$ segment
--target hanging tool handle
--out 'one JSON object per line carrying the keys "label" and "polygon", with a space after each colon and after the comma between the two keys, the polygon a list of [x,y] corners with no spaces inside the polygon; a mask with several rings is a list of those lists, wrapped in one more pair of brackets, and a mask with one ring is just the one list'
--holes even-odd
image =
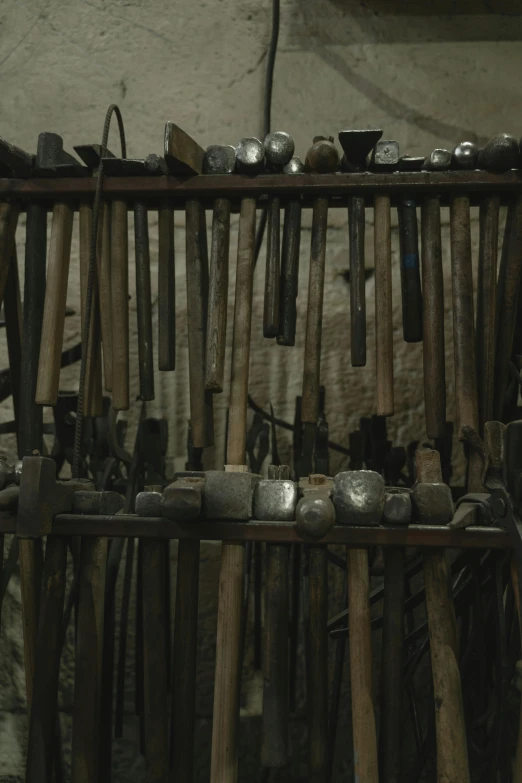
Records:
{"label": "hanging tool handle", "polygon": [[213,392],[222,392],[224,385],[225,356],[227,321],[229,265],[230,212],[231,204],[229,199],[221,198],[215,200],[213,210],[212,237],[210,260],[209,293],[207,332],[205,388]]}
{"label": "hanging tool handle", "polygon": [[391,230],[390,197],[386,195],[377,195],[374,200],[374,239],[375,261],[375,308],[376,330],[376,413],[380,416],[388,416],[394,413],[393,354],[392,281],[391,256]]}
{"label": "hanging tool handle", "polygon": [[176,346],[176,317],[175,294],[175,260],[174,237],[174,208],[168,204],[164,204],[159,210],[158,217],[158,234],[159,238],[158,257],[158,364],[160,371],[169,371],[175,369]]}
{"label": "hanging tool handle", "polygon": [[423,338],[422,301],[420,274],[416,201],[410,198],[405,198],[400,200],[397,210],[399,225],[401,283],[403,329],[403,337],[406,342],[421,342]]}
{"label": "hanging tool handle", "polygon": [[90,417],[101,416],[103,411],[102,388],[102,378],[100,332],[100,315],[98,291],[98,284],[94,287],[93,294],[89,333],[88,339],[84,336],[85,316],[92,232],[93,209],[91,204],[81,204],[79,210],[79,221],[80,245],[79,249],[80,261],[81,324],[82,345],[87,353],[83,408],[85,416]]}
{"label": "hanging tool handle", "polygon": [[149,401],[154,399],[154,380],[153,347],[151,292],[150,255],[147,206],[144,202],[135,202],[134,209],[135,244],[136,272],[136,286],[138,334],[139,376],[140,396],[142,400]]}
{"label": "hanging tool handle", "polygon": [[351,333],[351,366],[366,366],[366,309],[365,280],[365,203],[363,197],[354,197],[350,200],[348,209],[349,219],[350,274],[350,311]]}
{"label": "hanging tool handle", "polygon": [[114,410],[127,410],[129,406],[129,291],[128,268],[128,219],[127,204],[122,201],[113,201],[111,207],[111,283],[112,305],[112,331],[113,369],[112,402]]}

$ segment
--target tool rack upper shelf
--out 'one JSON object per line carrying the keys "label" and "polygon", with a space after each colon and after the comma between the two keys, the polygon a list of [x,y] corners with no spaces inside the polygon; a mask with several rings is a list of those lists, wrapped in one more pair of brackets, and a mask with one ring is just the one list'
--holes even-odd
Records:
{"label": "tool rack upper shelf", "polygon": [[[503,203],[507,203],[517,192],[522,193],[522,171],[514,170],[499,174],[477,171],[363,173],[347,174],[306,174],[292,175],[268,174],[251,177],[240,175],[202,175],[182,178],[170,176],[140,177],[104,177],[103,191],[110,198],[120,198],[130,203],[137,199],[145,201],[153,208],[168,199],[169,203],[182,203],[191,198],[196,198],[210,206],[216,197],[229,197],[235,210],[243,196],[258,197],[260,207],[269,195],[279,195],[283,200],[299,194],[304,206],[311,206],[317,197],[327,197],[332,206],[343,206],[355,195],[364,196],[368,207],[372,205],[374,195],[388,193],[394,203],[399,196],[410,195],[423,196],[438,195],[442,205],[447,205],[453,195],[468,194],[473,205],[478,205],[485,193],[497,193]],[[52,202],[59,200],[77,203],[93,198],[96,182],[94,177],[62,178],[0,179],[0,200],[16,200],[25,203],[37,200]]]}

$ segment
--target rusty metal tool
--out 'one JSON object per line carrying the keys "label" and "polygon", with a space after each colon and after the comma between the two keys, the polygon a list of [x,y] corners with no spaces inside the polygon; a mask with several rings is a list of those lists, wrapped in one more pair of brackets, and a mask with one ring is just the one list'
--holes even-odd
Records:
{"label": "rusty metal tool", "polygon": [[399,226],[401,285],[403,325],[403,335],[405,342],[421,342],[423,338],[422,299],[420,275],[417,218],[417,206],[414,198],[406,197],[400,199],[397,209]]}
{"label": "rusty metal tool", "polygon": [[[214,711],[212,735],[211,783],[237,783],[237,732],[240,678],[239,660],[241,629],[241,616],[245,554],[243,543],[223,542],[222,547],[218,608],[216,668],[214,694]],[[256,200],[246,196],[241,203],[238,244],[229,415],[226,470],[232,477],[235,472],[238,477],[248,469],[245,464],[247,421],[247,406],[255,244]]]}
{"label": "rusty metal tool", "polygon": [[[477,385],[476,377],[472,272],[469,197],[465,195],[454,195],[451,200],[450,211],[451,255],[453,307],[454,345],[454,353],[456,388],[457,432],[462,440],[464,427],[470,427],[478,434],[479,428]],[[470,445],[467,482],[468,491],[481,491],[482,459],[476,448]]]}
{"label": "rusty metal tool", "polygon": [[[280,290],[281,294],[279,320],[279,331],[277,337],[277,344],[291,346],[295,344],[296,323],[297,313],[296,303],[298,292],[299,261],[302,206],[300,196],[294,196],[286,203],[284,209],[283,233],[281,253],[281,273]],[[291,175],[301,174],[304,170],[304,163],[295,155],[283,168],[283,174]]]}
{"label": "rusty metal tool", "polygon": [[[459,668],[455,614],[450,588],[447,557],[445,550],[429,550],[424,553],[423,560],[426,602],[430,640],[435,709],[437,755],[437,779],[455,783],[470,783],[466,735]],[[448,487],[442,483],[439,452],[429,449],[418,449],[415,456],[417,482],[438,487],[437,494]],[[425,524],[438,504],[434,504],[434,495],[431,491],[431,500],[426,506]],[[432,521],[440,524],[439,517]]]}
{"label": "rusty metal tool", "polygon": [[[328,198],[320,197],[314,200],[313,211],[307,311],[301,416],[303,424],[303,457],[300,469],[303,476],[313,472],[312,466],[318,416],[319,396],[321,340],[325,267],[326,242],[328,211]],[[339,164],[339,153],[332,140],[316,136],[312,147],[307,152],[305,165],[307,169],[321,173],[336,171]]]}
{"label": "rusty metal tool", "polygon": [[[43,405],[55,405],[57,401],[63,336],[74,210],[72,204],[65,202],[57,202],[53,208],[53,217],[47,269],[47,279],[41,336],[38,376],[36,391],[36,403]],[[40,133],[38,141],[38,148],[36,158],[36,173],[40,176],[52,176],[77,173],[82,169],[73,157],[63,151],[63,140],[59,135],[52,133]]]}
{"label": "rusty metal tool", "polygon": [[440,212],[440,197],[431,195],[424,199],[421,205],[422,277],[423,303],[423,342],[424,396],[426,431],[429,438],[441,438],[445,435],[446,419],[445,346],[444,341],[444,296]]}
{"label": "rusty metal tool", "polygon": [[[229,257],[230,219],[231,204],[229,198],[221,197],[215,200],[213,206],[212,237],[210,258],[208,311],[205,371],[205,388],[214,392],[223,392],[228,301]],[[213,145],[206,150],[202,171],[206,174],[232,174],[235,169],[235,148],[230,145]]]}
{"label": "rusty metal tool", "polygon": [[[280,292],[280,198],[276,196],[270,196],[268,204],[268,225],[265,276],[264,310],[263,321],[263,336],[269,338],[277,337],[280,329],[280,307],[281,303]],[[280,131],[269,133],[265,138],[263,144],[266,163],[270,170],[279,171],[291,161],[294,151],[294,140],[285,132]]]}
{"label": "rusty metal tool", "polygon": [[495,135],[489,139],[484,148],[479,151],[477,164],[478,168],[497,173],[502,173],[512,168],[516,168],[519,163],[519,145],[517,140],[512,135],[505,133],[501,133]]}
{"label": "rusty metal tool", "polygon": [[376,368],[376,413],[380,416],[388,416],[394,413],[393,361],[392,285],[391,256],[391,216],[390,197],[387,193],[374,196],[374,254],[375,266]]}

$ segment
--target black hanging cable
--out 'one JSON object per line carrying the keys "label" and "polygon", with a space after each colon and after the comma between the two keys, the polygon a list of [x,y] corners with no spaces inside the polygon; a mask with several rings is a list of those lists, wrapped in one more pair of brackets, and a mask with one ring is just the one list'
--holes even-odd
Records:
{"label": "black hanging cable", "polygon": [[126,142],[122,116],[119,107],[112,103],[107,110],[104,124],[100,154],[100,161],[93,205],[92,232],[91,237],[84,321],[84,337],[86,348],[82,353],[74,439],[72,474],[75,479],[79,477],[85,386],[87,360],[89,346],[90,326],[94,293],[98,284],[96,258],[99,216],[103,183],[103,160],[106,156],[110,126],[112,115],[116,115],[119,129],[122,158],[126,158]]}

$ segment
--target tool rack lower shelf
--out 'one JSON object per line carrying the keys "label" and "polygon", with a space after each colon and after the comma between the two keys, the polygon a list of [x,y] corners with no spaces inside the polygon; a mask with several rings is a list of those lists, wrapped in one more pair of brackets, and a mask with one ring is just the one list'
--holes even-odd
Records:
{"label": "tool rack lower shelf", "polygon": [[[412,525],[405,527],[360,527],[336,524],[324,538],[316,542],[302,538],[292,523],[279,523],[258,521],[240,522],[209,520],[180,523],[161,518],[150,518],[133,515],[117,515],[113,516],[62,514],[54,518],[52,534],[66,535],[176,539],[191,539],[240,542],[253,541],[276,543],[338,544],[353,547],[381,546],[413,547],[501,549],[511,548],[511,542],[508,532],[498,528],[484,527],[471,527],[456,530],[443,527]],[[16,533],[16,515],[2,514],[0,518],[0,534]]]}

